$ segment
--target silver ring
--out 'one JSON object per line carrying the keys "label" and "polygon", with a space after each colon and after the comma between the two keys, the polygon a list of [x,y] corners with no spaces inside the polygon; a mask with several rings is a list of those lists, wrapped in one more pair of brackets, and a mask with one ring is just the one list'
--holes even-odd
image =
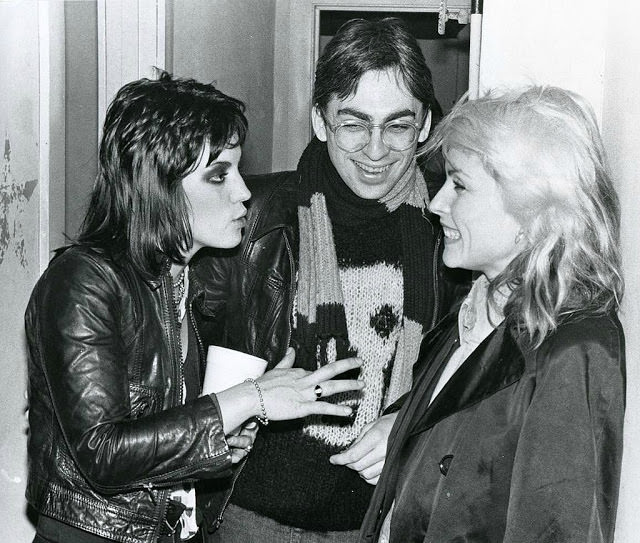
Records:
{"label": "silver ring", "polygon": [[314,389],[314,393],[315,393],[317,399],[321,398],[323,394],[323,390],[321,386],[320,385],[316,385]]}

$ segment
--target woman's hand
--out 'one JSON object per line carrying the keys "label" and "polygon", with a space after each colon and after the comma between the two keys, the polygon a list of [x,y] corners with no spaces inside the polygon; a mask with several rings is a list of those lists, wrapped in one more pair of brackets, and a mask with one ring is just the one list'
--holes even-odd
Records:
{"label": "woman's hand", "polygon": [[[285,420],[299,418],[315,414],[341,416],[347,416],[351,414],[351,407],[325,402],[319,399],[342,392],[360,390],[363,386],[363,382],[358,380],[334,380],[333,377],[361,366],[361,361],[356,358],[343,359],[327,365],[313,372],[308,371],[298,368],[292,368],[295,358],[295,349],[289,348],[284,358],[274,369],[266,373],[256,381],[262,392],[267,418],[273,420]],[[319,395],[316,391],[316,386],[320,386]]]}
{"label": "woman's hand", "polygon": [[327,365],[313,372],[298,368],[292,368],[295,358],[295,351],[290,347],[285,356],[277,366],[256,380],[262,394],[262,405],[255,385],[251,382],[244,382],[216,394],[222,416],[225,433],[228,433],[251,417],[264,415],[263,406],[269,420],[286,420],[299,418],[315,414],[341,416],[351,415],[351,407],[321,401],[320,398],[330,396],[336,393],[363,389],[364,383],[358,380],[334,380],[333,377],[361,366],[361,361],[356,358],[343,359]]}
{"label": "woman's hand", "polygon": [[246,457],[251,450],[257,434],[258,428],[258,424],[255,420],[251,420],[243,425],[238,434],[227,436],[227,442],[231,451],[232,459],[232,463],[235,464],[239,462]]}

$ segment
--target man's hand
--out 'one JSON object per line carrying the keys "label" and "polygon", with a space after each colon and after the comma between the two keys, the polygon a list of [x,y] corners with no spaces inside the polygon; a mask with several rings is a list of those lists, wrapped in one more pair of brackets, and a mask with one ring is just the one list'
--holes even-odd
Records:
{"label": "man's hand", "polygon": [[347,449],[341,453],[331,456],[329,460],[333,465],[344,465],[358,472],[366,482],[373,485],[377,484],[384,465],[388,438],[398,413],[381,416],[375,421],[366,425],[354,443]]}

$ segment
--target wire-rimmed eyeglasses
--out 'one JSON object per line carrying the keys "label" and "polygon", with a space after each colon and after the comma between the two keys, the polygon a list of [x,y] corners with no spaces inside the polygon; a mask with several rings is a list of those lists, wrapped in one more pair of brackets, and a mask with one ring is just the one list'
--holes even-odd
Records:
{"label": "wire-rimmed eyeglasses", "polygon": [[325,119],[325,124],[333,133],[339,148],[347,152],[356,152],[367,146],[371,139],[373,129],[378,128],[382,130],[382,142],[390,149],[397,151],[403,151],[409,149],[416,141],[423,123],[405,121],[401,120],[392,120],[385,123],[371,123],[360,120],[349,120],[333,125]]}

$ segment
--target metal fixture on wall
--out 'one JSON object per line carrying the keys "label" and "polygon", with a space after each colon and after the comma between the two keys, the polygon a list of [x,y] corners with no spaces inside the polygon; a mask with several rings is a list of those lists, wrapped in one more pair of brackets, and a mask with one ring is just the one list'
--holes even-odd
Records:
{"label": "metal fixture on wall", "polygon": [[474,99],[478,97],[479,93],[480,62],[481,50],[482,19],[483,7],[483,0],[472,0],[471,6],[470,23],[470,41],[469,64],[469,95],[470,99]]}
{"label": "metal fixture on wall", "polygon": [[464,9],[450,10],[447,4],[447,0],[440,0],[438,15],[438,33],[444,36],[446,22],[451,19],[455,19],[461,24],[470,24],[469,78],[469,84],[468,95],[470,99],[474,99],[478,97],[479,93],[479,75],[481,32],[483,0],[471,0],[471,6],[470,10]]}

